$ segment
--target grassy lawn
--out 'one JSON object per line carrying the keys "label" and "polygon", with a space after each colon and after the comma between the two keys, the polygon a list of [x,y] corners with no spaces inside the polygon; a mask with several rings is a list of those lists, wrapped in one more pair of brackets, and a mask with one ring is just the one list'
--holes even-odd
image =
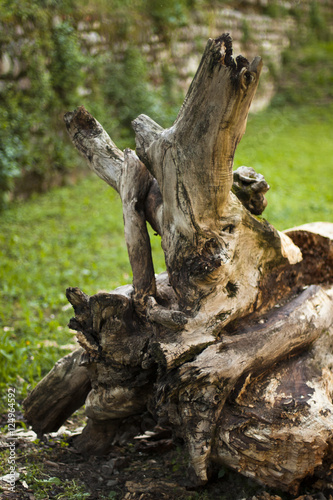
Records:
{"label": "grassy lawn", "polygon": [[[132,280],[123,233],[121,204],[117,194],[97,177],[91,176],[73,187],[57,189],[45,195],[39,195],[27,202],[14,205],[0,216],[0,295],[0,388],[15,386],[21,397],[51,368],[57,359],[67,353],[68,346],[75,343],[74,336],[66,326],[72,313],[65,296],[66,286],[78,286],[89,295],[101,290],[109,290]],[[333,105],[318,109],[310,107],[296,110],[290,107],[269,110],[250,117],[246,133],[237,150],[235,168],[241,165],[253,166],[258,172],[263,173],[271,187],[265,217],[280,230],[315,220],[333,221],[333,145],[332,141]],[[164,270],[164,264],[159,238],[152,235],[156,273]]]}
{"label": "grassy lawn", "polygon": [[[55,190],[45,195],[38,196],[27,202],[15,205],[1,215],[0,222],[0,297],[0,385],[1,389],[13,384],[23,393],[53,366],[54,362],[68,352],[64,347],[74,343],[75,339],[66,326],[73,312],[65,296],[66,286],[78,286],[90,295],[100,290],[109,290],[131,281],[131,274],[123,232],[121,203],[117,193],[96,177],[92,175],[75,186]],[[162,272],[164,264],[162,252],[156,261],[156,272]],[[160,248],[160,238],[153,237],[155,247]]]}
{"label": "grassy lawn", "polygon": [[273,108],[269,111],[250,117],[245,135],[237,149],[235,161],[235,168],[241,165],[251,166],[257,171],[264,175],[271,188],[267,194],[268,206],[264,213],[264,217],[278,229],[282,230],[298,225],[313,221],[333,221],[333,143],[332,139],[333,121],[333,108],[332,104],[326,108],[305,107],[298,109],[290,107],[280,108]]}

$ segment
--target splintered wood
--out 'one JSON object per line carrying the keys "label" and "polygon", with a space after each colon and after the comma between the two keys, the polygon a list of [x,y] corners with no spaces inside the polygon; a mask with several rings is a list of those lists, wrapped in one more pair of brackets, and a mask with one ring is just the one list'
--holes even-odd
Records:
{"label": "splintered wood", "polygon": [[[257,88],[263,63],[258,56],[251,62],[241,56],[233,59],[231,36],[224,34],[208,42],[198,69],[177,117],[171,128],[164,129],[144,114],[133,121],[137,150],[120,151],[97,120],[83,106],[65,115],[65,123],[72,142],[98,176],[118,192],[122,200],[125,235],[134,283],[89,297],[78,288],[69,287],[66,294],[76,313],[69,323],[82,347],[59,362],[24,401],[26,417],[39,435],[56,430],[73,411],[85,403],[88,423],[74,444],[81,453],[104,454],[120,439],[142,433],[148,421],[168,423],[185,444],[190,458],[189,478],[194,486],[206,483],[215,463],[230,467],[266,485],[296,493],[302,480],[313,473],[330,474],[333,437],[333,224],[319,222],[281,233],[259,216],[268,204],[265,195],[269,187],[262,174],[244,166],[232,171],[235,150],[245,130],[249,109]],[[155,276],[147,223],[160,235],[165,257],[166,272]]]}

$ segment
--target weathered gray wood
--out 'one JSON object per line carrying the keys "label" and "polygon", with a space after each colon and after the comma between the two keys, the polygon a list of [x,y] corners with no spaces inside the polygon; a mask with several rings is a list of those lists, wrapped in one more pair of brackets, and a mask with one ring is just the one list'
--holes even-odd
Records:
{"label": "weathered gray wood", "polygon": [[[258,374],[271,367],[280,360],[292,355],[310,345],[333,324],[333,301],[319,286],[311,286],[298,297],[282,307],[274,310],[268,315],[261,317],[260,322],[249,327],[237,330],[233,336],[223,335],[219,341],[207,347],[190,362],[181,364],[177,371],[172,374],[172,378],[161,381],[161,398],[158,402],[162,416],[167,415],[176,428],[187,430],[183,434],[188,444],[191,460],[196,476],[204,482],[207,481],[207,469],[219,419],[227,398],[243,375]],[[164,356],[165,343],[159,345],[161,352],[160,356]],[[273,462],[275,457],[269,457]]]}
{"label": "weathered gray wood", "polygon": [[272,367],[268,372],[258,375],[251,373],[242,379],[232,396],[224,406],[217,425],[218,433],[211,459],[230,467],[268,486],[288,491],[296,496],[301,481],[306,477],[310,477],[318,471],[323,479],[326,472],[328,481],[330,472],[328,464],[332,463],[331,449],[333,421],[332,388],[333,344],[333,330],[330,326],[309,351],[304,351]]}
{"label": "weathered gray wood", "polygon": [[176,120],[170,129],[162,130],[149,118],[143,115],[133,122],[136,138],[138,155],[157,179],[165,204],[164,225],[174,224],[184,235],[198,233],[198,226],[204,226],[204,231],[211,222],[215,227],[218,219],[224,216],[224,208],[233,182],[232,173],[233,158],[236,147],[244,132],[249,108],[257,88],[262,67],[261,58],[256,58],[250,63],[244,58],[240,56],[234,61],[232,57],[232,44],[230,35],[226,34],[218,38],[209,40],[198,69]]}
{"label": "weathered gray wood", "polygon": [[[124,170],[124,153],[118,148],[98,121],[82,106],[81,106],[74,111],[66,113],[64,119],[68,133],[75,147],[85,158],[88,162],[89,167],[103,180],[118,192],[120,191],[120,186]],[[161,205],[162,201],[159,189],[155,180],[151,178],[150,188],[144,201],[144,209],[147,221],[150,223],[154,230],[160,234],[161,230]]]}
{"label": "weathered gray wood", "polygon": [[[296,495],[300,482],[306,477],[315,474],[317,470],[321,475],[330,474],[328,464],[332,462],[331,450],[333,418],[332,398],[333,336],[332,321],[330,327],[324,328],[317,340],[310,349],[296,352],[294,356],[278,364],[259,376],[252,372],[242,379],[232,396],[223,408],[218,424],[218,436],[216,444],[216,459],[269,486],[286,490]],[[331,287],[328,295],[333,299],[333,288]]]}
{"label": "weathered gray wood", "polygon": [[149,236],[146,224],[145,211],[145,201],[153,180],[151,175],[146,168],[140,161],[133,151],[128,148],[125,152],[125,159],[120,191],[122,201],[125,235],[130,262],[133,272],[133,285],[135,293],[135,298],[137,310],[145,314],[147,296],[156,296],[156,287],[153,263]]}
{"label": "weathered gray wood", "polygon": [[67,130],[75,146],[83,155],[88,161],[90,167],[99,177],[110,185],[117,191],[119,191],[119,185],[123,169],[124,157],[123,153],[119,150],[98,121],[87,112],[83,106],[81,106],[73,112],[69,112],[63,117],[66,124]]}
{"label": "weathered gray wood", "polygon": [[[67,296],[76,314],[70,322],[84,351],[79,360],[89,377],[91,389],[86,399],[87,427],[77,441],[78,450],[85,453],[104,453],[109,449],[122,425],[148,411],[157,419],[168,420],[187,444],[195,484],[207,482],[211,461],[218,461],[269,485],[296,491],[300,480],[321,464],[325,468],[325,451],[332,441],[331,403],[333,358],[324,351],[332,344],[333,304],[333,251],[331,227],[300,227],[281,234],[266,221],[255,216],[263,211],[267,203],[264,196],[269,186],[261,175],[246,167],[231,173],[235,149],[245,130],[249,108],[258,84],[262,63],[258,57],[251,63],[240,55],[234,62],[230,35],[208,41],[202,60],[175,123],[165,130],[144,114],[134,120],[138,156],[131,150],[120,152],[98,122],[82,107],[64,117],[73,144],[87,159],[92,169],[118,192],[122,200],[126,242],[133,274],[133,285],[89,297],[77,288],[68,288]],[[167,272],[155,277],[146,220],[161,235]],[[38,426],[39,406],[51,388],[44,380],[36,388],[35,397],[24,403],[33,425]],[[38,431],[52,427],[58,416],[52,416]],[[282,471],[275,465],[277,449],[283,463]]]}
{"label": "weathered gray wood", "polygon": [[81,358],[85,349],[79,348],[58,361],[52,369],[27,397],[24,401],[23,406],[25,410],[25,418],[32,427],[39,437],[46,433],[57,431],[70,415],[84,404],[87,396],[91,389],[91,382],[86,368],[80,365]]}
{"label": "weathered gray wood", "polygon": [[255,172],[253,168],[242,166],[237,169],[233,174],[233,180],[232,191],[250,212],[255,215],[261,215],[267,205],[267,201],[264,195],[268,191],[270,187],[265,180],[263,175]]}
{"label": "weathered gray wood", "polygon": [[[157,180],[163,200],[162,243],[171,284],[179,298],[179,307],[198,323],[199,316],[208,319],[207,309],[212,310],[215,297],[225,309],[215,310],[215,317],[227,317],[227,321],[250,312],[257,299],[260,274],[265,274],[265,267],[271,268],[295,263],[300,257],[292,244],[284,239],[268,224],[253,217],[230,191],[233,183],[232,167],[235,149],[245,130],[249,108],[257,87],[262,66],[261,58],[256,58],[250,63],[241,56],[233,61],[230,35],[223,35],[218,38],[209,40],[198,69],[175,123],[168,129],[164,130],[143,114],[133,122],[136,138],[138,155]],[[256,186],[262,190],[268,184],[257,182]],[[230,299],[224,302],[220,300],[221,293]],[[243,276],[239,280],[240,268]],[[239,187],[239,175],[237,181]]]}

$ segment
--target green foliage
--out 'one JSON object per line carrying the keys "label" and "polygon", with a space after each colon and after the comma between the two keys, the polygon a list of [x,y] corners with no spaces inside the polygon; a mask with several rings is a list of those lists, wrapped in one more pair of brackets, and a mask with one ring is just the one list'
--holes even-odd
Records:
{"label": "green foliage", "polygon": [[[53,498],[58,500],[63,499],[82,499],[92,496],[87,492],[85,491],[85,487],[74,480],[65,479],[61,479],[55,476],[49,476],[43,472],[43,466],[40,464],[36,465],[27,461],[26,468],[25,480],[29,486],[29,489],[33,491],[34,497],[37,500],[43,500]],[[43,450],[40,451],[45,453],[45,460],[47,457],[47,453]],[[36,462],[36,458],[40,460],[42,456],[38,457],[33,457]]]}
{"label": "green foliage", "polygon": [[9,191],[12,187],[14,178],[20,174],[20,159],[24,153],[24,148],[19,136],[12,134],[12,130],[13,122],[10,123],[10,109],[0,108],[0,114],[2,110],[2,118],[0,117],[0,131],[2,139],[2,143],[0,146],[0,166],[1,164],[0,173],[0,210],[4,204],[4,193]]}
{"label": "green foliage", "polygon": [[[65,137],[64,127],[59,113],[78,102],[78,89],[82,76],[80,69],[84,63],[70,17],[62,21],[54,16],[61,13],[63,18],[69,10],[70,2],[40,1],[23,0],[19,2],[4,2],[0,20],[4,28],[0,41],[0,50],[10,62],[10,68],[1,83],[0,92],[0,129],[1,133],[0,152],[0,209],[5,203],[7,194],[13,187],[15,177],[24,172],[35,172],[46,178],[52,174],[52,170],[67,170],[77,163],[75,154]],[[19,25],[21,32],[16,33]]]}
{"label": "green foliage", "polygon": [[53,88],[60,98],[63,103],[67,106],[74,106],[77,95],[73,93],[73,89],[77,89],[81,82],[84,81],[84,75],[82,68],[85,60],[80,50],[76,33],[73,26],[67,20],[55,26],[52,32],[52,40],[53,44],[50,68],[52,84]]}
{"label": "green foliage", "polygon": [[267,15],[275,19],[278,18],[284,17],[289,14],[288,8],[277,1],[273,0],[274,1],[269,1],[265,7],[263,8],[263,12]]}
{"label": "green foliage", "polygon": [[326,105],[328,103],[332,102],[333,96],[333,42],[318,42],[318,41],[296,47],[284,53],[284,62],[281,74],[277,76],[278,81],[279,91],[273,100],[273,106],[279,106],[289,104],[300,106],[306,104]]}
{"label": "green foliage", "polygon": [[244,19],[242,23],[242,28],[241,26],[242,31],[242,34],[241,43],[244,44],[248,43],[251,39],[251,27],[248,21]]}
{"label": "green foliage", "polygon": [[125,36],[130,42],[128,35],[136,32],[135,25],[139,25],[148,24],[152,31],[163,37],[167,42],[173,30],[189,23],[189,9],[193,9],[199,4],[210,3],[205,0],[118,0],[80,0],[80,4],[82,4],[87,11],[96,13],[102,13],[116,21],[114,27],[118,39]]}
{"label": "green foliage", "polygon": [[183,97],[180,93],[174,90],[174,81],[175,75],[165,67],[162,68],[163,82],[159,89],[154,88],[149,80],[148,76],[147,65],[141,52],[137,47],[129,46],[125,51],[122,59],[117,61],[112,61],[106,67],[105,93],[107,97],[113,115],[116,119],[117,126],[112,135],[120,140],[121,145],[134,147],[134,137],[131,127],[131,121],[143,112],[150,116],[163,126],[170,126],[175,118]]}
{"label": "green foliage", "polygon": [[326,21],[321,11],[320,6],[318,2],[314,0],[310,3],[309,18],[309,27],[312,32],[315,36],[317,40],[326,41],[330,40],[330,34],[328,26]]}
{"label": "green foliage", "polygon": [[[0,52],[8,56],[11,68],[0,84],[0,209],[5,206],[14,187],[16,178],[30,172],[37,174],[40,181],[47,185],[55,172],[66,173],[78,164],[78,156],[68,141],[62,119],[63,113],[83,103],[104,125],[121,147],[134,145],[130,122],[141,112],[149,113],[163,125],[169,125],[175,117],[180,101],[171,72],[166,69],[162,70],[162,82],[157,90],[152,84],[146,62],[137,46],[144,24],[159,32],[161,26],[167,33],[186,22],[187,1],[166,0],[162,4],[145,0],[126,1],[114,0],[106,3],[102,0],[87,4],[82,0],[76,4],[74,0],[26,0],[10,2],[2,0],[0,19],[4,29],[0,36]],[[102,53],[91,56],[90,51],[78,37],[75,19],[82,19],[85,15],[96,18],[97,9],[109,19],[112,27],[111,33],[101,27],[102,33],[111,43],[124,38],[128,44],[122,58],[115,59]],[[20,69],[14,67],[14,60],[19,61]],[[88,104],[85,95],[93,95]],[[17,25],[23,31],[17,34]]]}
{"label": "green foliage", "polygon": [[297,106],[316,105],[322,106],[332,102],[333,94],[333,43],[331,39],[327,21],[323,16],[320,5],[317,1],[311,1],[309,9],[291,8],[289,14],[293,15],[297,24],[297,29],[290,33],[290,46],[282,55],[282,68],[276,72],[271,72],[277,83],[278,91],[271,104],[275,107],[284,106],[285,104]]}
{"label": "green foliage", "polygon": [[188,24],[188,6],[186,0],[159,0],[157,3],[156,0],[145,0],[145,10],[153,19],[156,32],[161,33],[161,30],[165,37],[169,31],[173,29]]}
{"label": "green foliage", "polygon": [[106,87],[106,94],[113,108],[113,113],[117,116],[119,124],[122,128],[122,135],[128,138],[128,132],[131,126],[131,121],[140,114],[144,110],[148,115],[152,113],[154,109],[155,101],[152,91],[149,87],[146,64],[139,49],[135,47],[130,47],[125,50],[124,57],[121,61],[114,61],[109,64],[107,68]]}

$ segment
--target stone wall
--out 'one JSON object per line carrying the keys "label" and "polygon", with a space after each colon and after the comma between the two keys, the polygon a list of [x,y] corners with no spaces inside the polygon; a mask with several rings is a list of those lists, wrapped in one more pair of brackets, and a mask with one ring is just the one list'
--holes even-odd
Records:
{"label": "stone wall", "polygon": [[[282,51],[289,46],[291,33],[297,28],[295,19],[290,10],[309,11],[312,0],[281,0],[275,3],[285,11],[282,17],[272,17],[266,13],[272,4],[272,0],[245,0],[229,2],[227,6],[209,8],[191,13],[191,21],[188,26],[182,27],[173,32],[167,44],[162,37],[153,33],[149,25],[142,26],[139,42],[149,64],[151,79],[154,85],[159,85],[162,77],[161,67],[166,64],[175,67],[181,88],[186,91],[197,67],[204,46],[208,38],[218,36],[224,32],[230,32],[234,41],[234,54],[240,53],[249,58],[259,55],[263,57],[264,67],[261,84],[253,108],[260,109],[268,103],[274,92],[274,82],[271,74],[280,67]],[[14,82],[19,90],[28,90],[31,83],[26,76],[26,63],[20,57],[25,43],[32,43],[27,32],[35,30],[34,26],[27,23],[24,27],[16,25],[15,36],[5,48],[0,45],[0,93],[10,79]],[[115,20],[105,22],[91,17],[87,20],[77,20],[77,29],[83,50],[93,55],[104,52],[110,54],[110,57],[120,57],[127,42],[115,42],[111,34]],[[332,31],[333,21],[333,3],[329,0],[316,0]],[[54,25],[62,21],[58,15],[53,18]],[[82,87],[80,91],[82,95],[89,93],[89,89]]]}
{"label": "stone wall", "polygon": [[[275,91],[274,84],[274,74],[280,70],[282,53],[290,44],[290,38],[294,31],[299,29],[295,17],[295,11],[305,15],[309,13],[311,0],[295,0],[287,1],[281,0],[276,3],[283,15],[279,17],[272,17],[269,13],[274,2],[270,0],[246,0],[229,2],[229,6],[214,7],[192,12],[190,24],[174,31],[166,44],[162,35],[155,34],[150,31],[149,26],[143,26],[140,38],[140,46],[149,65],[151,79],[154,85],[160,85],[162,78],[162,67],[166,65],[174,67],[178,80],[178,84],[185,94],[197,68],[206,42],[209,37],[216,37],[225,32],[229,32],[233,39],[234,55],[242,54],[250,60],[258,54],[263,58],[264,66],[259,88],[251,110],[256,111],[261,109],[268,105]],[[102,21],[95,21],[93,25],[81,21],[78,25],[80,36],[87,50],[93,54],[100,51],[108,51],[112,57],[119,58],[126,45],[126,41],[114,43],[106,36]],[[331,33],[333,33],[333,3],[329,0],[316,0],[321,12],[328,23]]]}
{"label": "stone wall", "polygon": [[[172,89],[183,98],[195,73],[208,37],[218,37],[222,32],[229,32],[234,40],[234,55],[242,54],[251,60],[257,54],[263,58],[264,66],[258,91],[251,110],[256,111],[267,106],[275,92],[275,76],[279,71],[283,51],[288,47],[294,34],[305,37],[309,35],[308,26],[313,5],[320,7],[320,13],[325,19],[325,26],[333,34],[333,0],[229,0],[217,0],[210,6],[206,0],[200,9],[191,11],[182,26],[159,32],[147,14],[138,13],[138,19],[121,34],[119,26],[125,21],[109,11],[106,16],[90,10],[89,15],[78,14],[75,10],[63,15],[60,10],[52,12],[45,7],[42,16],[37,9],[34,23],[29,18],[29,10],[39,4],[37,0],[31,3],[25,1],[26,16],[21,16],[22,24],[12,14],[5,23],[0,11],[0,127],[1,131],[0,154],[0,209],[3,195],[9,199],[27,190],[31,178],[33,182],[32,190],[45,190],[53,185],[55,179],[65,179],[78,161],[76,153],[68,141],[62,120],[63,113],[79,104],[89,104],[91,112],[96,112],[97,107],[104,125],[112,134],[112,117],[109,108],[111,101],[106,99],[101,83],[106,77],[104,73],[100,78],[98,65],[123,59],[126,48],[134,43],[147,62],[149,87],[161,87],[164,82],[166,68],[172,76]],[[63,51],[67,55],[62,59]],[[62,63],[61,71],[57,70]]]}

